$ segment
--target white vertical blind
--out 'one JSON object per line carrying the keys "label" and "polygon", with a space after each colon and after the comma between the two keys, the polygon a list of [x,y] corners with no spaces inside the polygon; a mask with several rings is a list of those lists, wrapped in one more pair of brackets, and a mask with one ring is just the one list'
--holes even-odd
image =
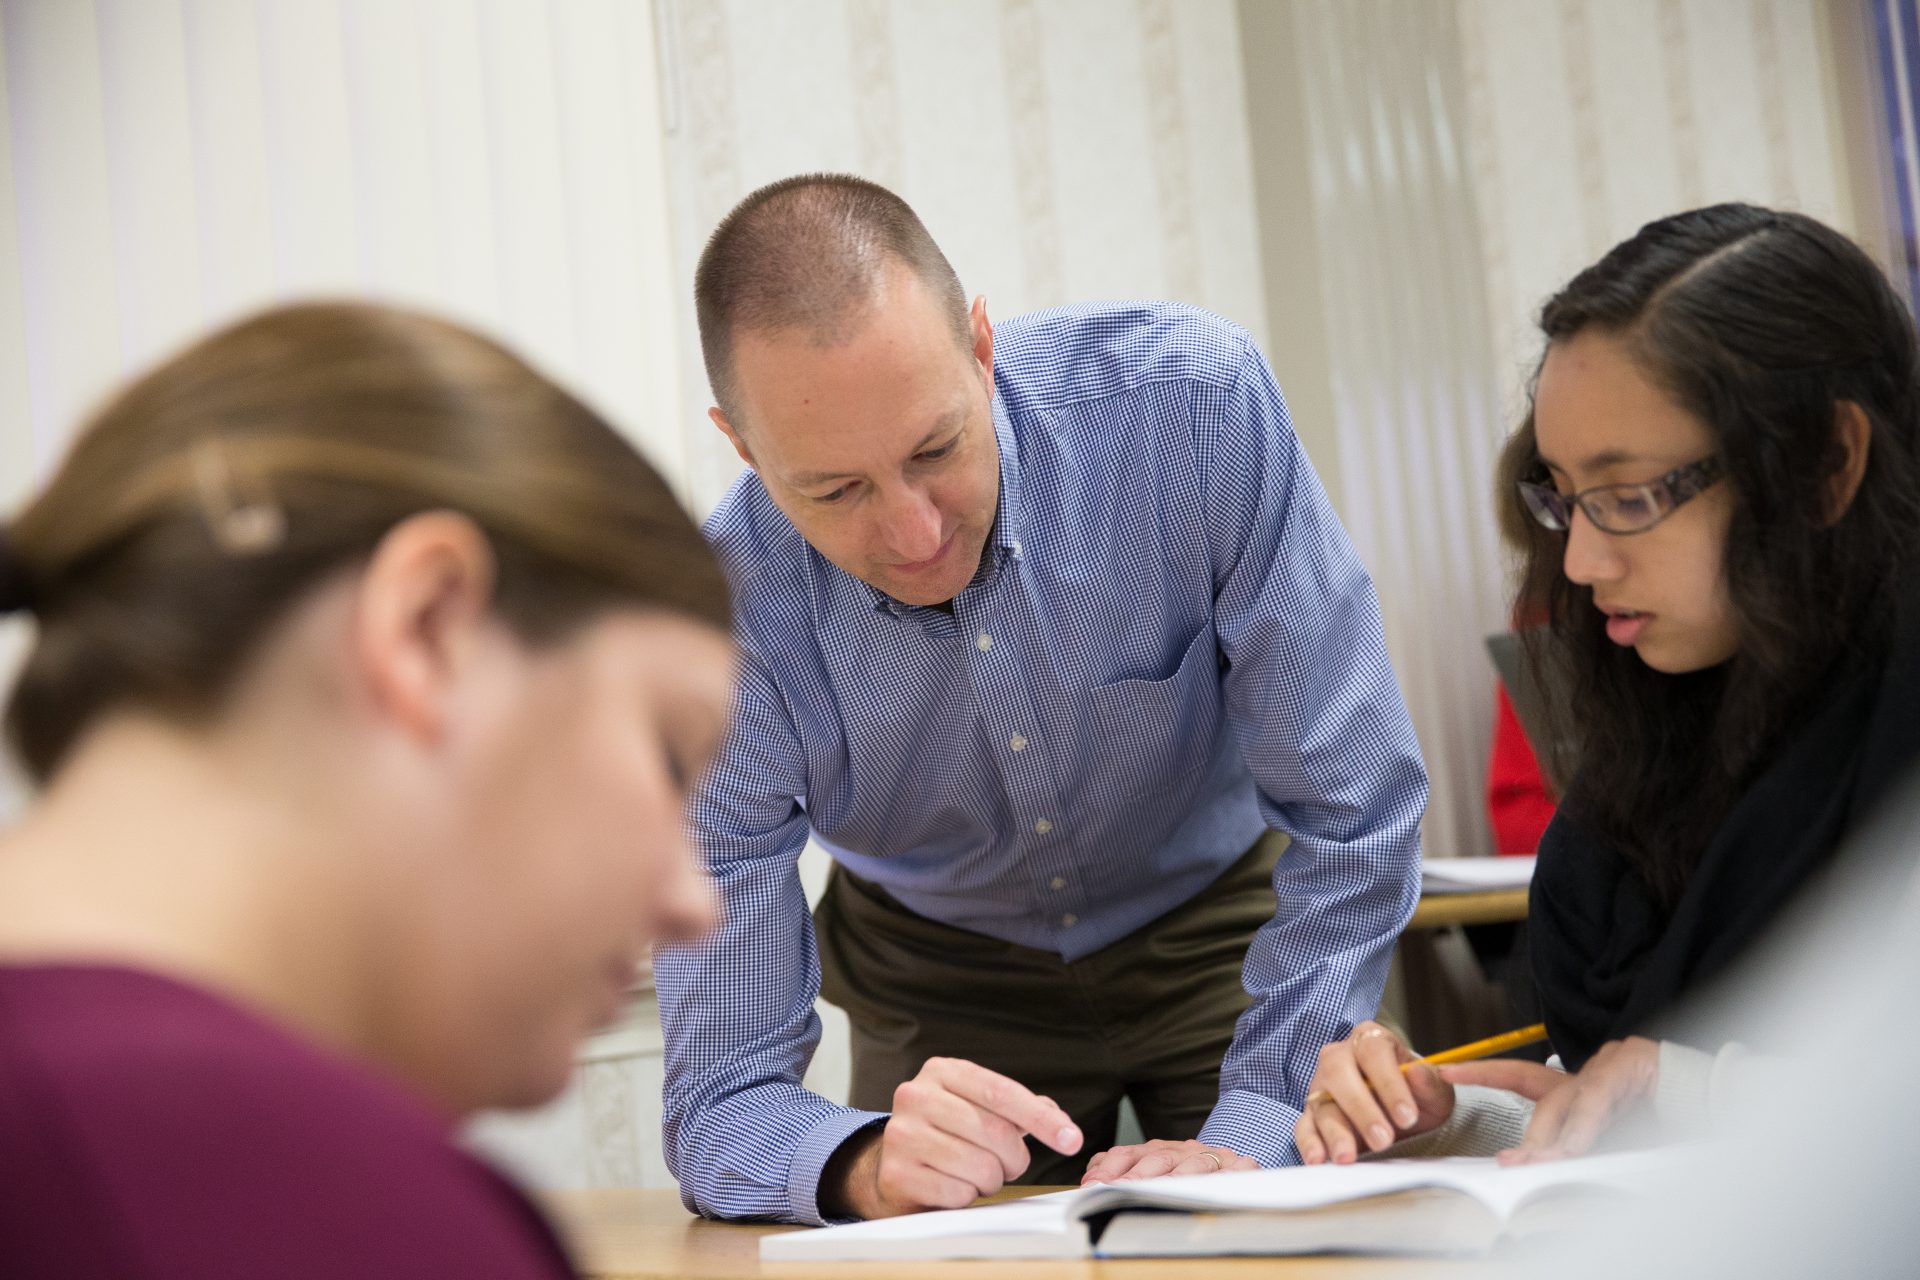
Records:
{"label": "white vertical blind", "polygon": [[1481,792],[1491,709],[1491,679],[1480,638],[1501,625],[1498,557],[1487,495],[1492,453],[1504,427],[1492,407],[1480,247],[1463,147],[1467,115],[1451,13],[1438,5],[1402,12],[1318,0],[1298,8],[1315,219],[1323,256],[1323,290],[1340,454],[1338,504],[1381,595],[1388,645],[1423,748],[1432,786],[1423,842],[1428,857],[1480,853],[1489,848]]}
{"label": "white vertical blind", "polygon": [[369,295],[433,309],[496,333],[587,394],[682,484],[673,288],[652,18],[648,5],[597,0],[5,0],[0,17],[5,54],[6,266],[0,269],[0,315],[18,316],[27,369],[0,383],[17,411],[0,418],[1,457],[18,460],[24,431],[31,465],[0,475],[0,500],[12,506],[50,464],[87,407],[112,385],[211,326],[275,300],[317,294]]}
{"label": "white vertical blind", "polygon": [[[211,327],[278,300],[311,295],[369,296],[432,309],[500,336],[597,405],[688,494],[660,98],[651,6],[626,0],[2,0],[0,8],[0,512],[16,507],[51,468],[84,413],[115,385]],[[0,627],[0,671],[10,670],[25,630],[17,621]],[[0,818],[19,804],[18,788],[0,781]]]}
{"label": "white vertical blind", "polygon": [[1742,200],[1797,209],[1849,231],[1846,173],[1834,141],[1842,129],[1823,86],[1823,73],[1858,78],[1867,66],[1827,65],[1816,4],[1790,0],[1455,0],[1469,109],[1465,136],[1485,262],[1488,317],[1503,407],[1510,417],[1519,408],[1523,377],[1539,355],[1535,316],[1543,300],[1606,249],[1655,217],[1715,201]]}
{"label": "white vertical blind", "polygon": [[[706,235],[735,202],[768,181],[811,170],[851,170],[890,184],[923,218],[970,293],[984,293],[996,318],[1068,302],[1121,297],[1176,298],[1212,309],[1266,338],[1237,22],[1232,0],[786,0],[663,0],[673,51],[669,84],[681,123],[669,146],[676,207],[678,278],[686,291]],[[688,464],[699,504],[713,502],[738,472],[739,462],[718,433],[689,417]],[[696,345],[688,341],[682,382],[703,408],[707,388]]]}

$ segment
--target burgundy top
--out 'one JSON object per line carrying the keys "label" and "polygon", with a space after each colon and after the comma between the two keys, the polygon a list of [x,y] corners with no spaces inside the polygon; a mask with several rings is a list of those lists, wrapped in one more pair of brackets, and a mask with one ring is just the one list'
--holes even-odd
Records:
{"label": "burgundy top", "polygon": [[560,1245],[533,1205],[504,1179],[452,1144],[448,1125],[404,1087],[372,1070],[336,1057],[211,994],[153,974],[108,966],[0,966],[0,1274],[11,1280],[262,1280],[372,1280],[459,1277],[477,1280],[552,1280],[574,1274]]}

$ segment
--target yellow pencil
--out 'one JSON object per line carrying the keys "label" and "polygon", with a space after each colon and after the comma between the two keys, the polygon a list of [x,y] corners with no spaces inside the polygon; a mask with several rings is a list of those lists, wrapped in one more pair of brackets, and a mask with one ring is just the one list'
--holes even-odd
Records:
{"label": "yellow pencil", "polygon": [[[1513,1049],[1536,1043],[1547,1038],[1547,1029],[1543,1023],[1519,1029],[1411,1060],[1401,1064],[1400,1069],[1403,1073],[1413,1066],[1423,1064],[1436,1066],[1480,1059]],[[1331,1101],[1331,1095],[1322,1088],[1310,1093],[1303,1104],[1306,1109],[1319,1101]]]}
{"label": "yellow pencil", "polygon": [[1547,1038],[1547,1030],[1543,1022],[1439,1052],[1402,1064],[1402,1072],[1415,1064],[1440,1065],[1475,1060],[1536,1043]]}

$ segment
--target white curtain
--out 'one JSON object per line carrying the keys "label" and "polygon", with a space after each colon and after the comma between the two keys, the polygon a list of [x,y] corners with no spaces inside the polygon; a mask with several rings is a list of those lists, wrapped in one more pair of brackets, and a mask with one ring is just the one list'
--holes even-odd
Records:
{"label": "white curtain", "polygon": [[[53,465],[76,424],[109,388],[211,326],[279,299],[317,295],[370,296],[433,309],[496,334],[581,393],[628,433],[687,495],[688,415],[682,403],[653,7],[616,0],[3,0],[0,20],[0,511],[14,508]],[[0,627],[0,670],[10,670],[25,628]],[[0,818],[18,803],[18,788],[0,785]]]}
{"label": "white curtain", "polygon": [[[679,278],[687,292],[704,238],[732,205],[762,183],[822,168],[856,172],[897,190],[921,216],[971,294],[984,293],[996,319],[1060,303],[1103,298],[1168,297],[1207,306],[1266,338],[1238,28],[1233,0],[662,0],[674,132],[670,146]],[[739,461],[710,429],[689,458],[697,497],[710,503],[736,474]],[[696,399],[707,390],[696,347],[688,343],[682,380]]]}
{"label": "white curtain", "polygon": [[369,295],[432,308],[498,334],[591,398],[678,479],[684,460],[659,96],[651,6],[609,0],[8,0],[0,6],[8,199],[0,223],[0,441],[7,464],[0,499],[12,504],[50,466],[77,420],[105,389],[212,325],[279,298],[325,294]]}
{"label": "white curtain", "polygon": [[1541,302],[1579,269],[1653,217],[1719,201],[1742,200],[1800,210],[1856,235],[1860,230],[1841,144],[1843,84],[1870,74],[1851,50],[1832,50],[1820,4],[1798,0],[1457,0],[1468,107],[1468,151],[1481,230],[1495,367],[1509,410],[1517,406],[1522,374],[1539,354],[1533,319]]}
{"label": "white curtain", "polygon": [[1432,786],[1422,842],[1428,858],[1490,852],[1481,796],[1491,713],[1491,678],[1480,638],[1501,625],[1500,571],[1486,479],[1503,426],[1492,379],[1478,228],[1466,153],[1466,112],[1451,12],[1439,5],[1406,10],[1325,2],[1300,6],[1296,24],[1309,139],[1309,158],[1339,453],[1336,499],[1380,591],[1389,647],[1423,748]]}

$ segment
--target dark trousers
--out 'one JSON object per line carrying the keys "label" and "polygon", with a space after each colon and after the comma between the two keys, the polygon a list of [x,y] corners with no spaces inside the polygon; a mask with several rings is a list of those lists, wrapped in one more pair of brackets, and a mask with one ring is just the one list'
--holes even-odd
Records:
{"label": "dark trousers", "polygon": [[1077,1183],[1089,1158],[1114,1144],[1121,1098],[1131,1098],[1146,1138],[1194,1138],[1218,1099],[1220,1065],[1240,1015],[1250,1003],[1240,978],[1251,936],[1275,914],[1272,868],[1287,839],[1270,832],[1196,897],[1094,954],[1070,963],[1054,953],[1022,947],[932,921],[909,911],[880,888],[835,866],[815,916],[823,972],[822,995],[850,1015],[852,1060],[851,1105],[890,1111],[895,1087],[915,1076],[929,1057],[960,1057],[989,1068],[1057,1101],[1082,1129],[1086,1141],[1078,1155],[1064,1158],[1028,1139],[1033,1160],[1020,1182],[1044,1184]]}

